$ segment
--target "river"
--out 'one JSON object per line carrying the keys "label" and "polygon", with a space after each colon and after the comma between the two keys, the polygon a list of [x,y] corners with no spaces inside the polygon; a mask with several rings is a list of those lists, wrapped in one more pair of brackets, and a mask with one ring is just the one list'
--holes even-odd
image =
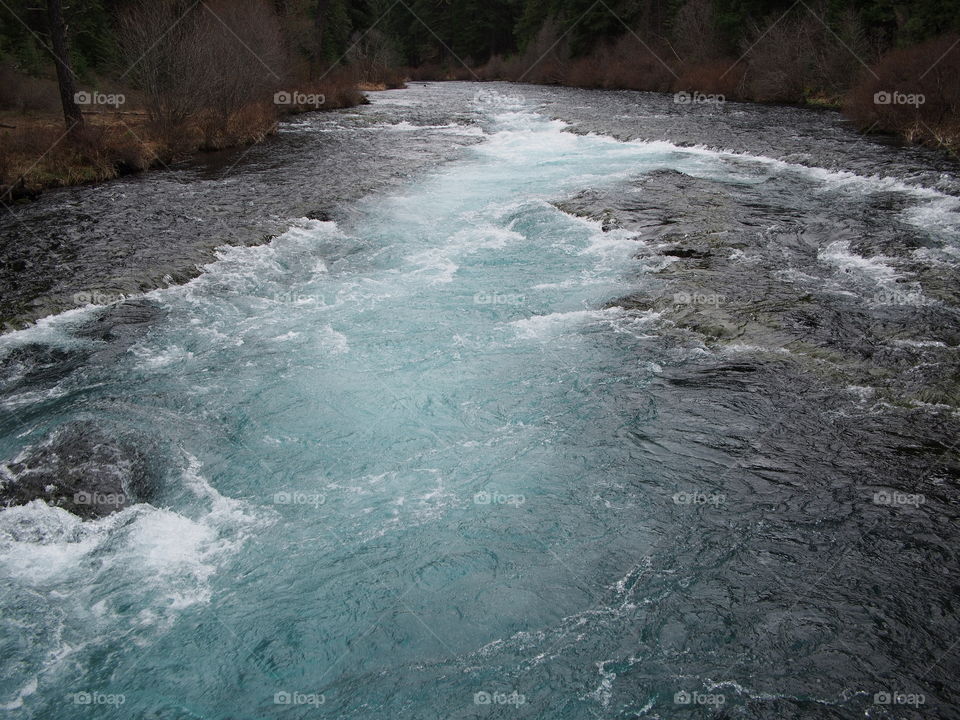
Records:
{"label": "river", "polygon": [[960,166],[944,156],[858,137],[833,113],[737,104],[676,104],[669,96],[448,82],[374,94],[370,107],[294,118],[275,139],[249,151],[95,187],[57,191],[5,218],[3,228],[21,244],[39,243],[19,272],[32,278],[6,299],[5,316],[39,323],[0,336],[0,477],[6,483],[67,474],[120,477],[134,499],[119,512],[87,520],[39,501],[0,510],[1,706],[11,718],[531,718],[960,718],[957,559],[960,414]]}

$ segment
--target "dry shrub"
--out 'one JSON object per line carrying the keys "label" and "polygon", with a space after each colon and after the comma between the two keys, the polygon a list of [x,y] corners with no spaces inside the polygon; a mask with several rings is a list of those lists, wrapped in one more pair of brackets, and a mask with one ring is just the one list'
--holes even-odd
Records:
{"label": "dry shrub", "polygon": [[908,139],[953,147],[960,147],[960,48],[958,35],[951,34],[937,38],[911,48],[897,49],[888,53],[868,72],[862,74],[861,82],[847,95],[843,111],[861,128],[901,133]]}
{"label": "dry shrub", "polygon": [[405,69],[403,75],[413,81],[427,82],[438,81],[471,81],[483,78],[480,74],[467,66],[460,64],[451,65],[432,63],[428,63],[418,67]]}
{"label": "dry shrub", "polygon": [[[273,10],[262,0],[238,3],[215,0],[194,5],[183,0],[138,0],[126,11],[120,23],[125,57],[132,68],[130,78],[144,94],[153,132],[165,142],[171,154],[177,154],[196,141],[185,136],[192,129],[199,130],[202,145],[217,147],[230,132],[227,126],[245,113],[245,106],[270,103],[285,74],[285,59],[280,25]],[[170,28],[159,39],[156,28]]]}
{"label": "dry shrub", "polygon": [[29,170],[36,160],[45,154],[48,156],[57,150],[56,146],[64,132],[62,127],[34,125],[30,126],[19,126],[15,129],[1,131],[0,155],[4,159],[0,162],[5,168],[4,183],[11,183]]}
{"label": "dry shrub", "polygon": [[811,77],[814,64],[813,47],[816,20],[811,17],[801,16],[784,18],[771,17],[764,26],[755,28],[744,49],[748,63],[743,78],[744,84],[742,92],[745,97],[762,102],[803,102]]}
{"label": "dry shrub", "polygon": [[870,46],[855,14],[847,10],[836,27],[828,29],[811,11],[787,18],[770,17],[764,26],[755,28],[744,48],[747,65],[740,91],[743,98],[761,102],[802,103],[816,95],[837,101],[863,64],[872,57]]}
{"label": "dry shrub", "polygon": [[724,95],[728,99],[738,98],[745,67],[730,59],[709,61],[693,64],[685,64],[681,66],[678,78],[674,82],[672,90]]}
{"label": "dry shrub", "polygon": [[606,69],[595,54],[590,56],[578,58],[569,63],[564,74],[564,84],[575,87],[588,88],[599,88],[608,87]]}
{"label": "dry shrub", "polygon": [[564,84],[587,88],[646,90],[664,92],[670,90],[674,81],[673,70],[667,63],[668,53],[663,47],[655,48],[631,33],[622,36],[611,44],[603,46],[587,56],[576,59],[568,63],[563,78]]}
{"label": "dry shrub", "polygon": [[31,113],[54,112],[60,108],[60,103],[57,85],[54,81],[40,78],[31,77],[8,66],[0,65],[0,110],[6,110],[21,113]]}
{"label": "dry shrub", "polygon": [[684,62],[695,66],[718,57],[720,44],[715,28],[712,0],[688,0],[678,11],[673,23],[673,34],[677,52]]}
{"label": "dry shrub", "polygon": [[[16,118],[17,130],[0,130],[0,185],[15,186],[20,194],[30,196],[26,190],[107,179],[204,150],[212,150],[261,141],[275,130],[280,113],[352,107],[365,101],[357,86],[361,78],[380,87],[403,87],[404,75],[392,68],[390,53],[381,36],[371,36],[360,47],[352,65],[335,69],[313,82],[302,82],[307,73],[291,79],[281,25],[271,0],[205,0],[129,0],[119,21],[125,64],[130,70],[107,84],[111,93],[122,89],[128,100],[123,113],[90,108],[86,112],[88,127],[79,136],[64,139],[61,120]],[[60,107],[56,83],[28,78],[8,68],[0,68],[0,108],[21,112],[34,106],[54,112]],[[277,91],[324,98],[321,102],[306,99],[303,107],[278,105]],[[142,106],[142,116],[129,108]]]}
{"label": "dry shrub", "polygon": [[509,79],[507,73],[508,63],[502,56],[494,54],[484,66],[478,69],[478,75],[482,81],[500,81]]}
{"label": "dry shrub", "polygon": [[563,84],[570,56],[569,45],[563,38],[554,20],[549,20],[543,26],[524,51],[509,62],[506,70],[510,80],[541,84]]}
{"label": "dry shrub", "polygon": [[442,67],[437,64],[428,63],[417,67],[407,69],[407,74],[410,79],[414,81],[437,81],[445,79]]}
{"label": "dry shrub", "polygon": [[478,76],[476,74],[468,65],[461,65],[453,65],[448,72],[448,79],[456,81],[471,81],[476,80]]}
{"label": "dry shrub", "polygon": [[198,148],[202,150],[218,150],[239,145],[249,144],[263,141],[266,137],[274,132],[277,124],[278,113],[275,105],[264,103],[249,103],[224,117],[219,113],[200,118],[198,125],[199,133],[202,137]]}
{"label": "dry shrub", "polygon": [[406,76],[404,72],[395,67],[387,67],[385,66],[377,69],[376,73],[371,78],[370,82],[385,89],[397,89],[406,87]]}
{"label": "dry shrub", "polygon": [[[355,106],[363,103],[364,97],[358,88],[358,80],[356,68],[345,67],[336,69],[328,74],[319,81],[308,85],[307,94],[315,93],[324,95],[325,99],[322,109],[332,110]],[[318,109],[314,107],[309,109],[313,110]]]}
{"label": "dry shrub", "polygon": [[671,89],[674,79],[673,70],[667,62],[672,55],[662,43],[644,42],[630,32],[611,43],[601,46],[588,55],[570,59],[566,42],[557,42],[557,31],[549,22],[523,54],[510,58],[494,57],[478,72],[481,80],[504,80],[546,84],[558,84],[587,88],[650,90],[666,92]]}
{"label": "dry shrub", "polygon": [[360,85],[377,89],[402,88],[405,84],[405,77],[397,68],[399,64],[399,56],[388,37],[379,30],[374,29],[362,34],[356,32],[351,40],[352,44],[348,54],[350,67],[355,74],[356,80]]}
{"label": "dry shrub", "polygon": [[26,187],[36,188],[78,184],[109,179],[125,173],[146,169],[156,161],[148,148],[123,124],[96,125],[89,123],[76,138],[66,139],[60,125],[46,125],[36,124],[3,133],[0,148],[0,185],[14,185],[21,177]]}
{"label": "dry shrub", "polygon": [[611,47],[601,51],[601,63],[605,65],[608,78],[606,87],[614,88],[666,92],[671,89],[675,76],[675,71],[670,65],[671,54],[667,48],[648,41],[641,42],[640,38],[632,34],[622,35]]}

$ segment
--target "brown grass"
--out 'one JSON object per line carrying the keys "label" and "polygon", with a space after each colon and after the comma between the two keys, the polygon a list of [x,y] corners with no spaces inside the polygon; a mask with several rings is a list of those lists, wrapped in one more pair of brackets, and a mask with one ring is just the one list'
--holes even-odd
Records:
{"label": "brown grass", "polygon": [[[960,149],[960,47],[957,35],[946,35],[911,48],[897,49],[885,55],[846,97],[843,110],[861,130],[894,132],[901,135],[909,141]],[[885,93],[892,99],[897,92],[899,101],[923,95],[923,103],[889,102],[877,102],[879,93]]]}
{"label": "brown grass", "polygon": [[[217,150],[260,142],[274,133],[281,115],[320,110],[332,110],[355,106],[367,101],[358,88],[355,71],[336,70],[317,82],[294,84],[296,91],[306,95],[323,95],[324,103],[318,106],[279,106],[267,101],[251,102],[232,110],[206,109],[178,122],[166,122],[142,108],[132,109],[136,95],[131,93],[122,111],[84,113],[87,126],[80,138],[67,138],[57,99],[52,108],[27,112],[24,108],[42,106],[18,100],[14,93],[26,92],[25,98],[50,90],[48,81],[27,78],[11,71],[5,76],[11,83],[2,87],[3,108],[0,112],[0,127],[0,137],[0,201],[34,197],[41,189],[109,180],[120,175],[165,165],[200,151]],[[402,75],[395,71],[385,75],[383,87],[402,82]]]}
{"label": "brown grass", "polygon": [[36,119],[29,122],[22,122],[17,128],[0,131],[0,196],[5,200],[12,199],[11,186],[20,185],[18,194],[29,195],[41,188],[80,184],[110,179],[124,173],[144,170],[153,163],[150,146],[140,139],[133,128],[138,124],[134,121],[103,120],[90,122],[78,138],[68,139],[61,124],[49,119]]}

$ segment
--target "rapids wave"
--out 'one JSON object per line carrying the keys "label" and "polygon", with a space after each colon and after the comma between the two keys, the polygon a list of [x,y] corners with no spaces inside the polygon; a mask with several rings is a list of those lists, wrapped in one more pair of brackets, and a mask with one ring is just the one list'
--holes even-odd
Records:
{"label": "rapids wave", "polygon": [[[770,155],[737,147],[722,131],[690,144],[609,131],[609,108],[625,95],[533,88],[524,102],[476,103],[471,87],[452,83],[379,94],[370,110],[291,123],[291,136],[377,137],[377,147],[423,146],[437,164],[375,191],[339,200],[330,220],[289,215],[277,237],[257,246],[222,245],[196,278],[128,300],[76,308],[0,338],[0,475],[16,483],[26,459],[71,450],[51,442],[63,426],[95,428],[109,438],[136,431],[156,492],[106,517],[86,520],[38,501],[0,511],[3,648],[0,704],[16,718],[341,717],[691,717],[718,705],[730,717],[895,717],[883,693],[922,698],[924,715],[947,718],[956,712],[955,606],[958,406],[958,206],[951,173],[912,151],[869,147],[841,168],[831,149],[846,130],[830,125],[818,150],[835,158],[821,167],[798,162],[792,139]],[[816,124],[795,110],[730,106],[767,139],[772,112]],[[898,176],[883,175],[874,152],[893,153]],[[661,100],[632,93],[641,108]]]}

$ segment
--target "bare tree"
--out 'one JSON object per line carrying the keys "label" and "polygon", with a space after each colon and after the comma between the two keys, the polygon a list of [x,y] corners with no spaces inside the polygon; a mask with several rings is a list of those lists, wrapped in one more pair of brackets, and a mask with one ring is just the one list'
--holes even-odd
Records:
{"label": "bare tree", "polygon": [[[124,53],[131,67],[129,74],[135,85],[143,91],[149,116],[161,135],[172,141],[192,127],[201,131],[212,145],[216,144],[215,136],[225,134],[232,116],[254,105],[272,106],[272,94],[283,83],[285,60],[280,24],[272,7],[262,0],[254,0],[242,4],[215,0],[185,6],[177,0],[138,0],[122,18],[121,27]],[[158,40],[156,28],[169,28]]]}
{"label": "bare tree", "polygon": [[363,82],[373,82],[382,77],[388,69],[399,65],[399,58],[388,37],[378,30],[372,29],[363,34],[355,33],[351,40],[352,45],[348,53],[349,62],[358,69],[360,78]]}
{"label": "bare tree", "polygon": [[712,3],[708,0],[688,0],[679,10],[673,24],[673,34],[675,38],[678,52],[683,60],[689,62],[702,62],[716,57],[719,53],[719,44],[715,30]]}
{"label": "bare tree", "polygon": [[75,137],[81,133],[84,127],[84,121],[82,112],[75,99],[76,89],[74,79],[75,75],[71,67],[67,37],[67,28],[63,15],[62,0],[47,0],[47,12],[52,51],[56,67],[61,103],[68,132]]}

